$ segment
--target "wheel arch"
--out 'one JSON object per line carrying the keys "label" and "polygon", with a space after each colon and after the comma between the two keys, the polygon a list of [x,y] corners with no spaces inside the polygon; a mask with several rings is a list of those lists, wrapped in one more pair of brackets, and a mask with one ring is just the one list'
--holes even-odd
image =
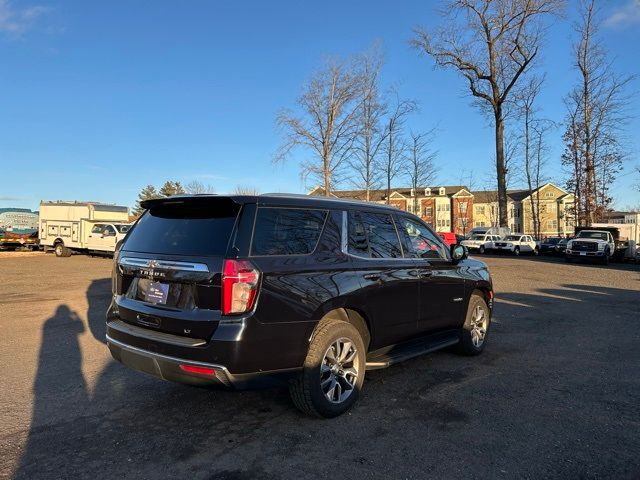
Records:
{"label": "wheel arch", "polygon": [[371,343],[372,334],[371,326],[366,316],[361,312],[355,309],[347,307],[339,307],[328,311],[320,318],[313,331],[310,338],[312,338],[314,333],[319,329],[319,327],[328,321],[333,320],[337,320],[352,324],[358,331],[367,349]]}

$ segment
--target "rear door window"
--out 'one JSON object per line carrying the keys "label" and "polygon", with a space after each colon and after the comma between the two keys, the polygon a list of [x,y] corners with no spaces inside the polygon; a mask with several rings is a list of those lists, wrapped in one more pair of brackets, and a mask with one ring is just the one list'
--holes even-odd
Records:
{"label": "rear door window", "polygon": [[375,258],[402,258],[402,252],[398,235],[391,215],[366,212],[349,212],[349,253],[360,256]]}
{"label": "rear door window", "polygon": [[293,255],[310,254],[315,250],[328,214],[327,210],[300,209],[268,207],[260,207],[257,211],[253,238],[251,246],[251,256]]}

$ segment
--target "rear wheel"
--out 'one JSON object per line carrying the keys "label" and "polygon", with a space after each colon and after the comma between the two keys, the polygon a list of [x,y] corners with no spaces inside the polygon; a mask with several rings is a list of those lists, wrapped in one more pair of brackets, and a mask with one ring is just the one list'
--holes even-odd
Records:
{"label": "rear wheel", "polygon": [[484,348],[486,342],[490,324],[490,311],[484,296],[477,292],[474,292],[470,299],[466,317],[461,333],[460,342],[454,347],[458,353],[471,356],[480,354]]}
{"label": "rear wheel", "polygon": [[70,257],[72,252],[69,248],[65,247],[63,243],[61,242],[60,242],[55,245],[54,250],[56,256],[59,257]]}
{"label": "rear wheel", "polygon": [[357,329],[349,323],[336,320],[330,320],[320,324],[312,336],[307,356],[301,374],[290,385],[291,398],[298,409],[308,414],[326,418],[336,417],[350,409],[357,400],[364,380],[366,361],[366,350],[362,339]]}

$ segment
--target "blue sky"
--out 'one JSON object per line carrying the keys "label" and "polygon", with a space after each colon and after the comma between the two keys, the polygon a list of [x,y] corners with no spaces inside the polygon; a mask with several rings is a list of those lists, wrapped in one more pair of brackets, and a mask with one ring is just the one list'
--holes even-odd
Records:
{"label": "blue sky", "polygon": [[[231,191],[238,185],[256,186],[262,191],[305,192],[295,156],[281,167],[270,162],[281,140],[273,119],[280,108],[293,107],[302,85],[326,55],[348,55],[362,51],[380,40],[388,59],[383,72],[384,84],[395,85],[402,95],[420,101],[420,111],[408,123],[416,131],[436,127],[440,184],[456,184],[473,170],[477,190],[487,186],[487,175],[494,172],[492,129],[466,96],[465,84],[455,73],[432,69],[432,63],[409,47],[413,27],[436,25],[435,2],[415,1],[386,2],[366,0],[313,2],[309,1],[248,2],[196,1],[182,2],[154,1],[64,2],[0,0],[0,207],[26,207],[36,209],[41,199],[95,200],[132,206],[141,187],[150,183],[158,185],[168,178],[186,182],[196,179],[215,187],[217,192]],[[571,88],[575,75],[570,66],[571,19],[576,13],[571,1],[567,20],[554,23],[539,63],[548,76],[540,107],[544,116],[559,122],[563,117],[562,96]],[[603,1],[605,25],[601,35],[620,72],[640,73],[640,3],[636,0]],[[639,179],[631,171],[640,161],[640,97],[633,98],[628,112],[636,118],[626,127],[631,156],[613,191],[618,208],[640,204],[640,195],[632,187]],[[563,178],[559,165],[561,126],[549,139],[551,146],[548,173],[560,184]]]}

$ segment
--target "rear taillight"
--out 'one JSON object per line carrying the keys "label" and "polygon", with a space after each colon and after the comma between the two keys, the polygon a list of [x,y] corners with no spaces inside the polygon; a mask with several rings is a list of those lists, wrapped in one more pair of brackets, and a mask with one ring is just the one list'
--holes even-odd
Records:
{"label": "rear taillight", "polygon": [[260,273],[248,260],[234,260],[228,259],[224,261],[222,280],[222,313],[225,315],[243,313],[249,311],[253,308],[258,288]]}

